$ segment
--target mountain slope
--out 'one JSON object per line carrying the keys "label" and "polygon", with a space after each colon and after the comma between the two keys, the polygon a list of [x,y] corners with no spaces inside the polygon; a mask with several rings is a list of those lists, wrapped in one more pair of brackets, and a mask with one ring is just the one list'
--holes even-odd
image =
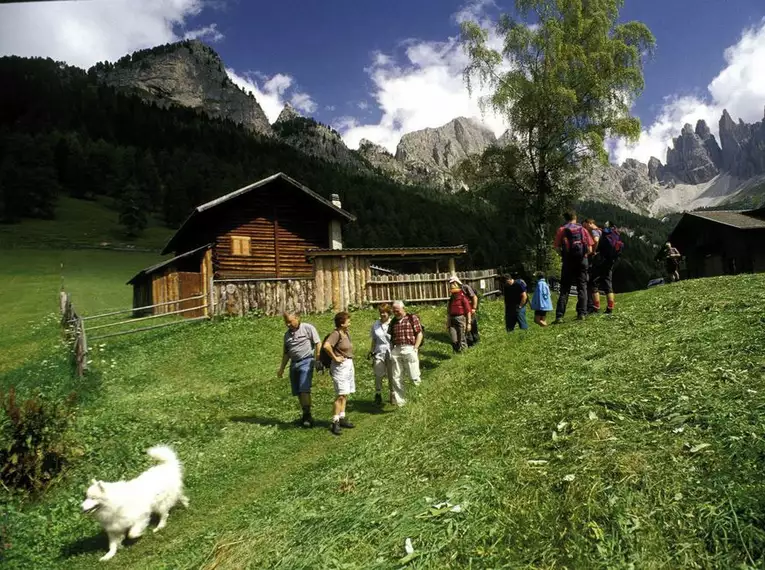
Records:
{"label": "mountain slope", "polygon": [[137,93],[143,98],[161,105],[171,103],[200,110],[212,117],[229,119],[258,134],[272,135],[271,127],[265,114],[252,94],[247,94],[234,84],[228,76],[220,56],[211,48],[196,39],[136,52],[126,56],[114,63],[99,63],[90,70],[109,86]]}

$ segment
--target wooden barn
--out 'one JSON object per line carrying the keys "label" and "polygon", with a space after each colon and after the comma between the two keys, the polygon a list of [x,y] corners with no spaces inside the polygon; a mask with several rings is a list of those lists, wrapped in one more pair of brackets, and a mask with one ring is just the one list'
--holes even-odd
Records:
{"label": "wooden barn", "polygon": [[207,302],[206,312],[215,304],[215,288],[243,281],[257,289],[263,297],[281,305],[288,298],[302,305],[312,305],[307,301],[313,294],[313,266],[306,254],[309,249],[342,249],[342,223],[356,220],[354,216],[342,209],[336,195],[329,201],[281,172],[197,207],[168,242],[162,254],[175,254],[173,258],[143,270],[128,282],[134,288],[133,307],[141,307],[162,304],[150,310],[155,314],[177,310],[179,306],[171,302],[195,296],[202,296]]}
{"label": "wooden barn", "polygon": [[[134,315],[161,314],[182,310],[184,316],[208,316],[216,314],[244,315],[252,311],[273,315],[288,309],[306,313],[368,305],[394,298],[428,301],[442,300],[448,294],[447,277],[456,273],[455,259],[467,252],[466,246],[344,249],[342,234],[343,224],[354,221],[355,217],[343,209],[337,195],[327,200],[284,174],[279,173],[197,207],[170,240],[162,253],[173,254],[172,258],[142,270],[132,278]],[[474,275],[460,274],[463,278],[486,284],[487,289],[495,289],[493,270],[485,270]],[[412,269],[434,273],[412,275],[399,274]],[[377,263],[388,264],[387,275],[379,276],[387,270],[377,267]]]}
{"label": "wooden barn", "polygon": [[685,258],[687,278],[692,278],[765,271],[765,208],[743,211],[704,211],[685,213],[667,240],[680,251]]}

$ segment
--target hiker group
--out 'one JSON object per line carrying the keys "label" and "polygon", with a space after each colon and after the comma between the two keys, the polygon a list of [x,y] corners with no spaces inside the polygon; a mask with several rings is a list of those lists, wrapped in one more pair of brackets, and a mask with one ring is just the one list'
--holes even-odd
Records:
{"label": "hiker group", "polygon": [[[314,371],[329,371],[335,392],[332,421],[330,428],[331,434],[340,435],[343,428],[349,429],[355,427],[346,415],[347,396],[356,392],[354,359],[355,349],[349,330],[352,316],[347,312],[337,313],[334,318],[335,329],[321,341],[315,326],[301,322],[297,314],[286,312],[282,315],[287,329],[284,335],[282,363],[277,373],[278,377],[282,377],[287,363],[290,363],[289,374],[293,396],[298,397],[303,412],[298,424],[308,429],[314,425],[311,407],[311,391]],[[376,385],[375,404],[382,407],[383,379],[388,379],[391,404],[399,407],[405,405],[405,376],[417,387],[420,383],[419,350],[424,338],[424,329],[417,315],[408,313],[402,301],[396,301],[392,305],[384,304],[379,307],[379,318],[372,326],[370,332],[371,342],[367,356],[372,362]]]}
{"label": "hiker group", "polygon": [[[534,312],[534,323],[546,328],[548,312],[555,310],[555,325],[563,321],[572,287],[576,290],[577,300],[576,311],[578,321],[601,310],[600,290],[606,293],[606,315],[614,311],[613,273],[615,264],[624,248],[619,230],[607,221],[601,229],[592,218],[578,224],[576,213],[566,213],[564,223],[555,234],[554,245],[561,257],[560,293],[557,305],[553,307],[551,288],[542,272],[535,273],[535,290],[531,298],[526,283],[516,274],[502,276],[502,290],[505,306],[505,327],[508,332],[528,328],[526,317],[527,304]],[[335,436],[354,426],[346,415],[347,398],[355,392],[355,347],[350,334],[351,315],[347,312],[337,313],[334,318],[335,329],[322,340],[313,324],[301,322],[297,314],[285,312],[283,316],[287,328],[283,341],[283,357],[277,376],[282,377],[288,362],[292,394],[298,398],[303,412],[298,424],[309,429],[314,423],[311,408],[311,392],[314,371],[329,371],[335,392],[330,430]],[[388,379],[390,404],[400,407],[406,404],[405,376],[416,386],[421,385],[419,352],[424,340],[424,327],[416,314],[408,313],[402,300],[391,305],[383,304],[378,308],[379,316],[369,331],[370,343],[366,357],[370,359],[375,378],[375,405],[382,406],[383,380]],[[458,354],[479,342],[478,317],[478,295],[470,285],[462,283],[458,277],[452,276],[449,280],[446,323],[453,351]],[[668,270],[671,263],[674,279],[678,278],[676,261],[681,255],[672,247],[667,255]]]}
{"label": "hiker group", "polygon": [[[555,309],[555,324],[561,323],[565,314],[571,289],[575,288],[577,296],[577,320],[584,320],[588,314],[601,312],[600,290],[606,293],[606,314],[613,313],[615,300],[612,283],[614,266],[625,247],[617,228],[607,221],[601,229],[592,219],[586,219],[583,224],[578,224],[576,213],[565,213],[565,223],[557,230],[554,240],[554,246],[561,256],[560,294]],[[528,286],[517,274],[503,276],[503,290],[505,306],[505,326],[509,333],[516,328],[527,329],[526,307],[529,302]],[[530,302],[534,315],[534,322],[543,328],[548,325],[547,314],[553,310],[551,291],[545,275],[537,271],[534,276],[536,282],[535,290]]]}

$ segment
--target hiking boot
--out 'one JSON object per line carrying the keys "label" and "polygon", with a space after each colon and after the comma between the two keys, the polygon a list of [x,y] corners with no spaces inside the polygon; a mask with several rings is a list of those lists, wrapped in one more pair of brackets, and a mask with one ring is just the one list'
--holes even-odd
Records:
{"label": "hiking boot", "polygon": [[312,428],[314,425],[314,421],[312,417],[313,416],[307,415],[309,416],[303,416],[302,420],[301,421],[301,426],[304,428]]}
{"label": "hiking boot", "polygon": [[383,404],[383,402],[382,397],[380,393],[376,393],[374,399],[374,401],[375,405],[380,406],[384,405]]}
{"label": "hiking boot", "polygon": [[353,429],[356,426],[346,418],[344,417],[339,419],[339,426],[343,428]]}
{"label": "hiking boot", "polygon": [[552,324],[555,325],[559,325],[563,323],[564,322],[562,318],[556,318]]}
{"label": "hiking boot", "polygon": [[605,314],[611,314],[613,313],[613,309],[611,308],[607,308],[605,312]]}
{"label": "hiking boot", "polygon": [[340,423],[339,421],[337,422],[333,422],[330,428],[330,432],[334,435],[338,436],[341,435],[341,430]]}
{"label": "hiking boot", "polygon": [[585,315],[583,314],[578,314],[576,318],[577,320],[581,321],[585,320]]}

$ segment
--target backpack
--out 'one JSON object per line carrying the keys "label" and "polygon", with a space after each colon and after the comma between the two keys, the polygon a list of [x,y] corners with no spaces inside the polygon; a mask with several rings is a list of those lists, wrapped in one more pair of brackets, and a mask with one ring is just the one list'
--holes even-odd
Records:
{"label": "backpack", "polygon": [[[324,369],[329,369],[333,361],[331,355],[323,348],[328,338],[334,331],[332,331],[324,337],[322,343],[322,347],[320,353],[319,360],[321,364]],[[334,345],[333,348],[334,351]]]}
{"label": "backpack", "polygon": [[[417,317],[418,321],[419,319],[422,335],[422,340],[420,346],[421,347],[424,345],[426,333],[425,327],[422,322],[418,315],[409,313],[407,315],[411,325],[412,322],[411,319],[412,316]],[[393,337],[393,328],[399,319],[393,318],[390,325],[389,330],[389,334],[391,338],[391,346],[394,346]],[[414,328],[412,324],[412,328]]]}
{"label": "backpack", "polygon": [[562,252],[568,257],[583,259],[585,255],[585,248],[583,235],[584,229],[580,224],[569,223],[564,226],[564,236],[562,248]]}
{"label": "backpack", "polygon": [[620,237],[619,232],[614,228],[605,228],[599,244],[599,250],[608,260],[616,260],[621,254],[624,248],[624,244]]}

